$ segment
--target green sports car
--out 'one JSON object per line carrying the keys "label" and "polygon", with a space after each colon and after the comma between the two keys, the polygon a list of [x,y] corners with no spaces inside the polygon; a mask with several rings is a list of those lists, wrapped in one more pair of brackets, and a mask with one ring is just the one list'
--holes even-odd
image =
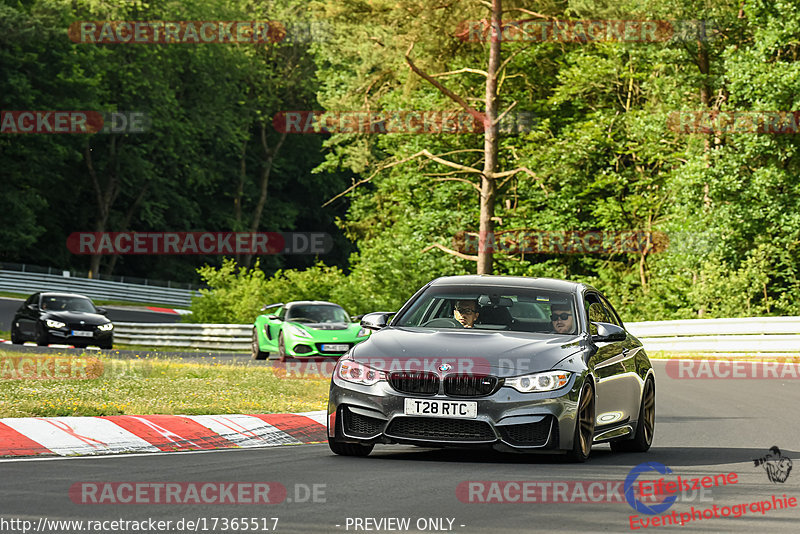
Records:
{"label": "green sports car", "polygon": [[340,305],[323,301],[295,301],[285,304],[281,303],[264,306],[261,311],[276,309],[270,313],[260,315],[255,319],[251,350],[253,359],[266,360],[271,352],[277,352],[280,361],[284,361],[288,358],[332,357],[336,359],[351,349],[356,344],[369,338],[370,331],[351,321],[346,311]]}

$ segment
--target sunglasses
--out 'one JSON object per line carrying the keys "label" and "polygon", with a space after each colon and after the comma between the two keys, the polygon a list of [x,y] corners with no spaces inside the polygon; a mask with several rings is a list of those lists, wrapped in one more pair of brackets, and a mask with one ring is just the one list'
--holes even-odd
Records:
{"label": "sunglasses", "polygon": [[560,320],[565,321],[571,317],[573,315],[570,313],[562,313],[560,314],[551,314],[551,321],[555,321]]}
{"label": "sunglasses", "polygon": [[467,308],[463,308],[458,307],[454,308],[460,313],[465,314],[472,314],[477,313],[477,309]]}

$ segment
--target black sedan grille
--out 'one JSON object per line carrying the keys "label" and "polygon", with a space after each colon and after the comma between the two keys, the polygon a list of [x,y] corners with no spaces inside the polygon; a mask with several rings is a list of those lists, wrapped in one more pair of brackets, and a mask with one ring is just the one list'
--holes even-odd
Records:
{"label": "black sedan grille", "polygon": [[384,420],[373,418],[352,412],[345,407],[342,411],[345,434],[357,437],[370,437],[381,433],[385,422]]}
{"label": "black sedan grille", "polygon": [[438,393],[439,385],[439,378],[435,373],[427,372],[397,371],[389,374],[389,384],[396,390],[402,392],[423,395],[433,395]]}
{"label": "black sedan grille", "polygon": [[491,376],[461,375],[449,375],[444,378],[444,393],[449,396],[472,397],[477,397],[490,395],[496,390],[498,383],[497,377]]}
{"label": "black sedan grille", "polygon": [[397,417],[392,422],[385,433],[393,437],[437,441],[494,441],[496,438],[489,424],[483,421],[440,418],[410,417]]}
{"label": "black sedan grille", "polygon": [[555,434],[552,441],[557,447],[558,441],[558,425],[552,425],[553,418],[549,416],[536,423],[532,423],[501,426],[497,427],[502,439],[512,445],[538,447],[544,446],[547,442],[550,435],[551,427],[554,429]]}

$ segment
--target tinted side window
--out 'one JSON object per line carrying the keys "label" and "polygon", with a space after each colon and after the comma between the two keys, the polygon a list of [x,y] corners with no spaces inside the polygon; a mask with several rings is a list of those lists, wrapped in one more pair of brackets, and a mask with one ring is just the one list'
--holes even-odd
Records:
{"label": "tinted side window", "polygon": [[584,302],[589,322],[590,322],[589,327],[590,334],[593,335],[597,333],[597,328],[590,323],[597,322],[603,322],[615,324],[610,313],[606,309],[600,300],[599,296],[589,292],[584,298]]}
{"label": "tinted side window", "polygon": [[608,321],[618,326],[623,327],[623,324],[621,320],[613,307],[605,297],[600,296],[601,301],[606,309],[608,314],[612,320]]}

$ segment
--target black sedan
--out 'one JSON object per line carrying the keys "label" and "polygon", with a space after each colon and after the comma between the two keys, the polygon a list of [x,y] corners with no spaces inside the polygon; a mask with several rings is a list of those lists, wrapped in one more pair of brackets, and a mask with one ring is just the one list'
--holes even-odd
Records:
{"label": "black sedan", "polygon": [[588,459],[593,443],[609,443],[614,451],[645,452],[651,447],[655,423],[655,381],[653,369],[641,343],[626,331],[616,311],[600,292],[588,285],[553,279],[491,276],[458,276],[435,279],[416,293],[396,314],[380,312],[365,315],[361,325],[377,331],[338,360],[332,379],[328,407],[328,442],[333,453],[352,456],[367,456],[376,444],[400,443],[429,447],[486,447],[513,452],[562,452],[579,463]]}
{"label": "black sedan", "polygon": [[113,345],[113,324],[105,315],[105,309],[97,308],[89,298],[78,294],[47,292],[40,292],[30,296],[17,311],[11,324],[11,342],[17,344],[21,344],[27,341],[33,341],[42,347],[51,344],[65,344],[81,347],[95,345],[103,349],[111,349]]}

